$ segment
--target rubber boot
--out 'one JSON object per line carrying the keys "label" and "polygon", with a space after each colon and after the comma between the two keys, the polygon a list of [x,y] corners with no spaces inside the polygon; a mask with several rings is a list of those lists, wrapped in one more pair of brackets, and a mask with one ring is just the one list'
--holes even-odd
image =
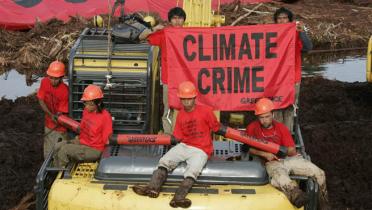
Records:
{"label": "rubber boot", "polygon": [[144,196],[148,196],[152,198],[157,198],[159,195],[160,189],[167,177],[168,172],[166,171],[168,170],[162,167],[159,167],[158,169],[154,171],[151,179],[148,185],[144,186],[137,185],[133,186],[133,190],[136,194]]}
{"label": "rubber boot", "polygon": [[295,206],[298,208],[302,207],[303,206],[308,202],[309,198],[307,194],[297,187],[292,190],[291,189],[290,196],[290,202]]}
{"label": "rubber boot", "polygon": [[170,202],[170,206],[174,208],[180,207],[184,208],[187,208],[191,206],[191,200],[186,198],[186,196],[192,187],[195,181],[193,178],[189,177],[188,177],[184,179],[178,189],[177,189],[173,198]]}

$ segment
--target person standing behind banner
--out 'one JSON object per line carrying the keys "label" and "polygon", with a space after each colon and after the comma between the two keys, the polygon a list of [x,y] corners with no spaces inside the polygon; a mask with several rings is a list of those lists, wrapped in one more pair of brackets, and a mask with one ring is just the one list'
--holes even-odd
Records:
{"label": "person standing behind banner", "polygon": [[[165,134],[172,134],[172,123],[170,119],[170,113],[171,111],[169,107],[168,100],[168,74],[166,52],[165,39],[163,31],[164,25],[158,25],[153,28],[153,31],[155,32],[145,31],[139,36],[141,40],[147,38],[150,45],[155,45],[160,47],[161,51],[161,81],[163,85],[163,100],[164,110],[162,118],[162,122],[163,128]],[[186,19],[186,13],[182,8],[178,7],[173,7],[168,13],[168,20],[170,23],[170,27],[182,27]]]}
{"label": "person standing behind banner", "polygon": [[46,159],[48,155],[58,141],[63,141],[67,139],[67,129],[57,123],[57,119],[59,114],[64,114],[68,113],[68,89],[67,85],[63,83],[62,79],[65,74],[65,66],[62,62],[58,61],[53,61],[49,66],[47,73],[47,77],[44,77],[41,82],[40,87],[37,93],[37,97],[40,105],[45,114],[44,141],[44,159]]}
{"label": "person standing behind banner", "polygon": [[[312,43],[307,34],[305,30],[304,22],[300,21],[296,21],[296,25],[297,33],[295,48],[295,101],[293,105],[281,110],[275,110],[274,115],[275,119],[284,123],[288,127],[290,131],[294,130],[293,126],[294,114],[295,113],[299,103],[300,85],[301,81],[302,69],[301,64],[302,66],[302,53],[310,51],[313,47]],[[282,24],[293,22],[293,13],[286,8],[282,7],[275,11],[273,18],[275,23]]]}
{"label": "person standing behind banner", "polygon": [[82,118],[80,125],[80,135],[76,138],[68,142],[60,142],[55,146],[54,161],[54,165],[57,167],[64,167],[70,161],[90,161],[90,162],[98,160],[113,131],[112,126],[112,118],[110,113],[104,108],[103,99],[103,93],[100,87],[93,85],[88,85],[84,91],[81,99],[84,103],[85,109],[84,107]]}

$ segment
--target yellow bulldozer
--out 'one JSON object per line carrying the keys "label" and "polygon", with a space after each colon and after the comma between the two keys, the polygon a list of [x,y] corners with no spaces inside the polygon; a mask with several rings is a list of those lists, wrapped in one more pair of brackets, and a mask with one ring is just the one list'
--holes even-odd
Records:
{"label": "yellow bulldozer", "polygon": [[[85,28],[75,43],[71,51],[69,59],[69,114],[71,118],[80,121],[84,105],[80,100],[84,88],[90,84],[96,84],[103,88],[105,96],[104,100],[106,109],[112,114],[114,134],[130,133],[135,134],[157,134],[161,128],[160,118],[162,110],[161,89],[159,80],[160,58],[159,49],[144,43],[137,42],[132,39],[123,39],[115,34],[115,27],[111,28]],[[169,175],[168,179],[161,190],[160,196],[156,199],[138,196],[131,189],[133,185],[148,182],[161,156],[167,151],[170,147],[157,145],[141,146],[107,145],[99,161],[94,163],[69,163],[66,168],[55,168],[52,164],[53,152],[44,162],[37,176],[35,189],[36,195],[36,209],[85,209],[89,210],[104,209],[116,209],[125,210],[134,209],[143,210],[147,209],[156,210],[172,209],[169,204],[185,169],[185,165],[181,165]],[[282,210],[297,209],[288,200],[285,195],[270,184],[265,168],[259,158],[242,152],[242,143],[224,139],[214,141],[214,152],[188,196],[192,201],[192,205],[189,209],[221,210],[232,209],[267,210],[271,209]],[[212,14],[211,5],[211,0],[183,0],[183,6],[188,16],[186,26],[207,26],[218,25],[224,22],[224,16]],[[308,210],[317,209],[318,185],[312,178],[297,176],[290,177],[299,183],[302,189],[308,193],[310,200],[304,208]],[[299,125],[296,123],[294,135],[298,151],[306,156]],[[138,18],[127,14],[122,20],[137,23]],[[128,25],[136,32],[138,25],[134,26],[124,22],[119,28]],[[241,119],[240,115],[232,114],[232,118]],[[237,159],[233,157],[242,157]]]}

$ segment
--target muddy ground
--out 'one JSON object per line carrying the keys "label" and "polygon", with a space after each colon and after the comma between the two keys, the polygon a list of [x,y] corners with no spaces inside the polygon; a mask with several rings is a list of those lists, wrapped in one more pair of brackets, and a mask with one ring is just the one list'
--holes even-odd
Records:
{"label": "muddy ground", "polygon": [[[300,104],[300,119],[307,152],[311,155],[312,161],[326,171],[330,201],[333,209],[357,210],[362,209],[372,209],[372,169],[370,165],[372,158],[370,151],[372,147],[372,84],[362,83],[346,83],[317,78],[304,78],[302,85]],[[0,191],[0,209],[7,209],[13,207],[19,203],[22,197],[26,196],[28,192],[32,192],[36,174],[43,160],[42,151],[43,115],[34,96],[18,98],[15,102],[4,99],[0,100],[0,128],[0,165],[0,179],[2,183]],[[35,199],[31,197],[25,204],[29,204]],[[32,202],[30,207],[34,208]]]}
{"label": "muddy ground", "polygon": [[370,152],[372,135],[371,131],[372,127],[372,84],[362,83],[345,83],[334,81],[325,80],[320,78],[306,78],[302,85],[300,103],[301,111],[299,116],[307,152],[311,155],[312,161],[317,164],[326,171],[328,188],[333,209],[372,209],[372,182],[371,178],[372,170],[369,166],[372,160],[372,155]]}
{"label": "muddy ground", "polygon": [[[0,102],[0,166],[0,178],[1,182],[0,189],[0,209],[7,209],[14,206],[19,203],[22,197],[26,196],[28,192],[32,192],[35,181],[35,177],[40,166],[43,160],[42,149],[43,121],[43,116],[42,111],[38,104],[35,96],[18,98],[14,102],[3,98]],[[30,204],[32,198],[24,203]],[[22,207],[28,207],[26,205]]]}

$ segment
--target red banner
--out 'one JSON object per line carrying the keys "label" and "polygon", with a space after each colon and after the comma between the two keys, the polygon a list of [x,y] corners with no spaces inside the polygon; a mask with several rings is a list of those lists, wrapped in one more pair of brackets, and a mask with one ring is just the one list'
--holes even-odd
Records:
{"label": "red banner", "polygon": [[285,108],[294,102],[294,82],[295,48],[296,31],[294,22],[288,24],[275,24],[233,27],[203,28],[168,28],[164,30],[167,53],[168,67],[169,106],[176,108],[181,108],[180,101],[176,94],[178,85],[182,82],[188,80],[193,82],[198,90],[197,103],[212,106],[215,110],[228,111],[234,111],[253,110],[255,101],[262,97],[270,97],[277,108]]}

